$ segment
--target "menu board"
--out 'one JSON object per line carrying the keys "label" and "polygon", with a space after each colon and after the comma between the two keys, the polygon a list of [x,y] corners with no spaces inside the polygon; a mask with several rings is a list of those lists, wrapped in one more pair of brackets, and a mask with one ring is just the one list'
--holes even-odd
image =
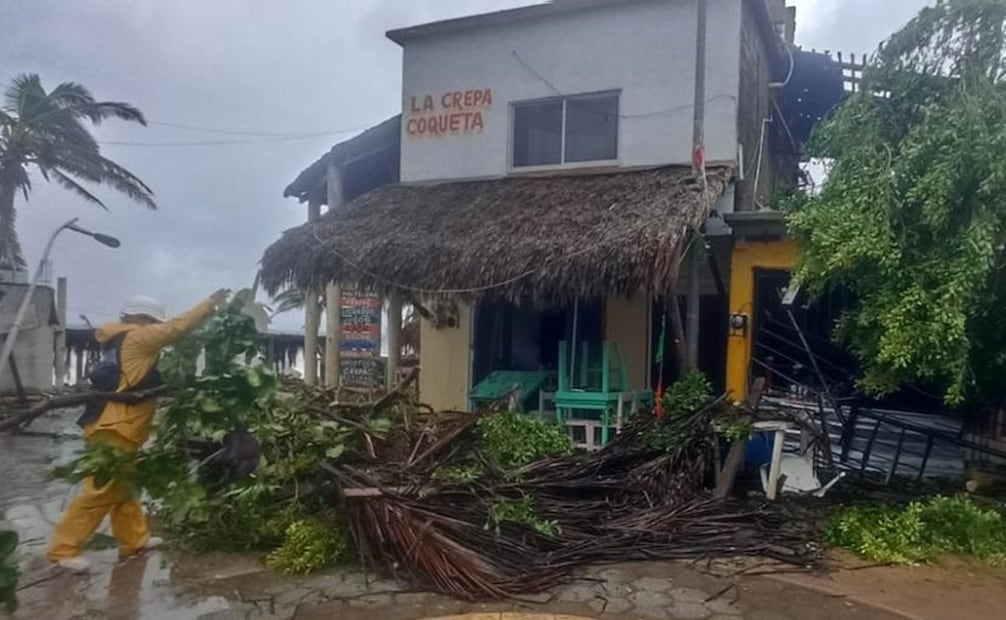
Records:
{"label": "menu board", "polygon": [[342,384],[347,386],[380,389],[386,385],[386,361],[380,357],[383,302],[380,297],[348,288],[342,293],[340,349]]}
{"label": "menu board", "polygon": [[367,358],[359,357],[344,357],[341,362],[342,384],[350,387],[380,389],[386,387],[386,358],[378,357]]}
{"label": "menu board", "polygon": [[379,297],[372,295],[360,294],[353,291],[347,291],[342,296],[341,319],[341,341],[340,352],[342,358],[365,357],[377,357],[380,353],[381,335],[382,302]]}

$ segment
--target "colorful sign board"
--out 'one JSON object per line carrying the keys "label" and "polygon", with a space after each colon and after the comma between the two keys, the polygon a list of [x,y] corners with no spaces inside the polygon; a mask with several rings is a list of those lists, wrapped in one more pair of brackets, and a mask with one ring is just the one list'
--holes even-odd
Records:
{"label": "colorful sign board", "polygon": [[408,137],[415,138],[460,135],[480,133],[484,130],[485,122],[484,115],[493,105],[493,92],[490,88],[448,91],[440,94],[430,94],[410,97],[405,124],[405,132]]}
{"label": "colorful sign board", "polygon": [[343,358],[352,357],[374,357],[380,355],[381,335],[382,301],[376,296],[347,291],[342,297],[341,320],[341,334],[340,353]]}
{"label": "colorful sign board", "polygon": [[385,386],[385,362],[380,356],[382,328],[382,312],[383,304],[380,297],[351,289],[342,291],[340,349],[342,384],[347,386],[378,389]]}

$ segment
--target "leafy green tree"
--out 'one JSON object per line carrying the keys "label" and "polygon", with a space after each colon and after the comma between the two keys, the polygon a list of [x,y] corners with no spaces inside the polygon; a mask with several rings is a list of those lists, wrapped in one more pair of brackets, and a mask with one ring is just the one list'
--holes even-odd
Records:
{"label": "leafy green tree", "polygon": [[85,182],[109,186],[148,208],[156,208],[152,190],[131,172],[101,154],[100,148],[85,123],[97,125],[110,117],[146,125],[142,112],[127,103],[97,101],[85,86],[66,81],[47,92],[37,74],[24,74],[14,78],[8,86],[0,112],[0,265],[7,267],[21,267],[25,265],[15,225],[16,217],[15,198],[19,193],[27,200],[33,185],[29,173],[33,167],[47,181],[54,181],[89,202],[105,208],[105,204],[81,183]]}
{"label": "leafy green tree", "polygon": [[1006,0],[951,0],[924,10],[880,49],[864,73],[863,91],[853,96],[816,130],[810,154],[830,161],[827,181],[819,194],[797,200],[788,222],[802,250],[795,278],[815,295],[836,287],[848,291],[853,299],[837,325],[836,336],[858,356],[863,366],[862,388],[879,396],[912,382],[942,385],[946,402],[957,405],[969,399],[998,402],[1006,395],[1006,284],[1006,71]]}

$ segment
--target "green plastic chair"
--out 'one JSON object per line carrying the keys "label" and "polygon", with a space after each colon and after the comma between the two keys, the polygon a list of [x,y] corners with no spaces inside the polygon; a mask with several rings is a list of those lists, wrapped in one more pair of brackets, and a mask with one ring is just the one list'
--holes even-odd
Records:
{"label": "green plastic chair", "polygon": [[[631,414],[638,408],[642,394],[630,388],[628,376],[618,344],[605,341],[600,346],[600,365],[595,364],[596,359],[591,359],[591,343],[582,342],[581,355],[576,361],[577,368],[570,368],[569,349],[566,342],[559,343],[558,385],[554,398],[557,423],[564,425],[570,420],[573,411],[584,411],[597,412],[601,426],[601,446],[608,443],[614,415],[615,428],[619,431],[625,416],[625,405],[629,405]],[[587,445],[593,444],[592,438],[588,437]],[[593,431],[588,427],[588,433]]]}

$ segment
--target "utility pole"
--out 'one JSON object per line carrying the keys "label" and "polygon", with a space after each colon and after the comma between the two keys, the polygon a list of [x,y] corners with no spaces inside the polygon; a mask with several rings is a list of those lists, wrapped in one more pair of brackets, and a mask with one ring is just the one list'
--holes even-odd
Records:
{"label": "utility pole", "polygon": [[[694,115],[692,160],[693,170],[697,177],[704,182],[705,164],[704,141],[705,106],[706,52],[707,17],[707,0],[696,0],[697,14],[696,47],[696,64],[694,98]],[[700,261],[705,249],[697,237],[693,237],[688,247],[688,289],[686,319],[686,344],[688,369],[698,368],[700,310]]]}

